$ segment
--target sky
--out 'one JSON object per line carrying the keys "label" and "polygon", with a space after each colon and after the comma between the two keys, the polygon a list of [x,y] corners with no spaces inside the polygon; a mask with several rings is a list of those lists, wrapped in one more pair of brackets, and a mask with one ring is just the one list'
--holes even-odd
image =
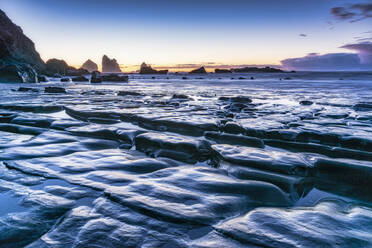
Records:
{"label": "sky", "polygon": [[34,41],[37,49],[44,61],[51,58],[63,59],[71,65],[78,67],[89,58],[99,65],[104,54],[118,61],[123,71],[134,71],[143,61],[151,64],[156,68],[170,68],[174,70],[190,69],[205,64],[208,69],[250,65],[265,65],[282,66],[288,69],[332,69],[333,64],[338,69],[357,69],[372,68],[371,43],[372,39],[372,0],[231,0],[227,1],[217,0],[138,0],[134,1],[120,0],[0,0],[0,7],[17,25],[21,26],[25,34]]}

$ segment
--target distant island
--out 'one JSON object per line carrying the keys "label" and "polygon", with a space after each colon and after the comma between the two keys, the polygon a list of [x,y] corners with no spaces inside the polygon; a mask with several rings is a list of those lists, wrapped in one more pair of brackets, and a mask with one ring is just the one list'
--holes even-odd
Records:
{"label": "distant island", "polygon": [[167,74],[168,72],[168,70],[156,70],[151,67],[152,66],[145,64],[147,63],[142,63],[140,67],[139,74]]}

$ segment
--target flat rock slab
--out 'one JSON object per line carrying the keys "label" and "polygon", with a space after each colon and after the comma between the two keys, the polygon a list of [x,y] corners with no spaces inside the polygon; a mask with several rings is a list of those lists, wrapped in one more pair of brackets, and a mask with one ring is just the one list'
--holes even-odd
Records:
{"label": "flat rock slab", "polygon": [[211,154],[210,145],[207,141],[194,138],[176,135],[167,134],[159,133],[145,133],[136,136],[135,139],[136,148],[141,151],[145,152],[149,152],[155,156],[163,156],[168,157],[185,162],[194,163],[198,161],[204,161],[209,158]]}
{"label": "flat rock slab", "polygon": [[228,145],[222,144],[215,144],[217,145],[212,145],[212,149],[224,160],[233,163],[250,167],[282,173],[290,175],[310,175],[313,168],[311,162],[306,160],[306,157],[293,153],[277,151],[270,151],[262,149],[256,148],[237,146]]}
{"label": "flat rock slab", "polygon": [[[308,247],[312,246],[325,247],[334,247],[335,243],[339,247],[368,247],[372,245],[372,236],[370,230],[372,227],[372,210],[369,208],[364,208],[338,201],[326,201],[318,204],[314,207],[291,209],[292,210],[284,209],[259,208],[239,218],[230,220],[222,223],[215,226],[215,231],[218,235],[223,237],[221,245],[225,242],[231,239],[248,246],[252,244],[261,247]],[[208,236],[199,241],[202,244],[208,242]]]}

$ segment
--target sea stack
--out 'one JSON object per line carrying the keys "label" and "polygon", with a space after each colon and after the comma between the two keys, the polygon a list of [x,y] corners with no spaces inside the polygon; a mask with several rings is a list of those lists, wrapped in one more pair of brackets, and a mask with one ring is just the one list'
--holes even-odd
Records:
{"label": "sea stack", "polygon": [[67,71],[69,68],[68,64],[63,60],[61,60],[53,58],[54,59],[51,59],[47,60],[46,65],[46,70],[48,73],[49,74],[54,74],[65,75]]}
{"label": "sea stack", "polygon": [[139,75],[140,74],[167,74],[168,72],[168,70],[157,70],[153,69],[150,65],[148,65],[144,62],[143,62],[140,67]]}
{"label": "sea stack", "polygon": [[102,72],[105,73],[120,73],[122,72],[116,60],[117,59],[110,59],[108,56],[104,55],[102,59]]}
{"label": "sea stack", "polygon": [[206,74],[207,73],[204,67],[200,67],[200,68],[193,70],[188,73],[192,74]]}
{"label": "sea stack", "polygon": [[0,10],[0,82],[26,82],[30,83],[34,82],[38,82],[37,75],[37,71],[43,71],[45,64],[41,59],[39,54],[35,49],[34,43],[27,37],[23,33],[22,29],[11,21],[4,12]]}
{"label": "sea stack", "polygon": [[67,76],[81,76],[89,73],[87,70],[82,68],[78,69],[68,65],[64,60],[61,60],[53,58],[54,59],[49,59],[46,63],[46,68],[45,70],[46,74],[55,77],[59,75],[60,76],[64,75]]}
{"label": "sea stack", "polygon": [[97,64],[92,61],[93,60],[88,59],[81,67],[81,68],[86,70],[90,72],[91,73],[95,71],[98,71],[98,67]]}

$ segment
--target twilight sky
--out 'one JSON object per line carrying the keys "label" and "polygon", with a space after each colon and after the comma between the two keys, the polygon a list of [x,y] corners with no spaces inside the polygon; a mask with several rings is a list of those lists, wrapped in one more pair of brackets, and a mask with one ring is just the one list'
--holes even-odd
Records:
{"label": "twilight sky", "polygon": [[66,60],[71,65],[79,66],[89,58],[99,64],[103,54],[116,58],[124,71],[134,70],[141,62],[145,61],[157,67],[192,68],[200,64],[205,64],[214,67],[257,64],[280,65],[282,60],[285,68],[298,69],[345,69],[372,68],[372,1],[360,0],[228,0],[156,0],[103,0],[0,0],[0,7],[16,24],[22,27],[26,35],[34,41],[37,49],[44,60],[55,57]]}

